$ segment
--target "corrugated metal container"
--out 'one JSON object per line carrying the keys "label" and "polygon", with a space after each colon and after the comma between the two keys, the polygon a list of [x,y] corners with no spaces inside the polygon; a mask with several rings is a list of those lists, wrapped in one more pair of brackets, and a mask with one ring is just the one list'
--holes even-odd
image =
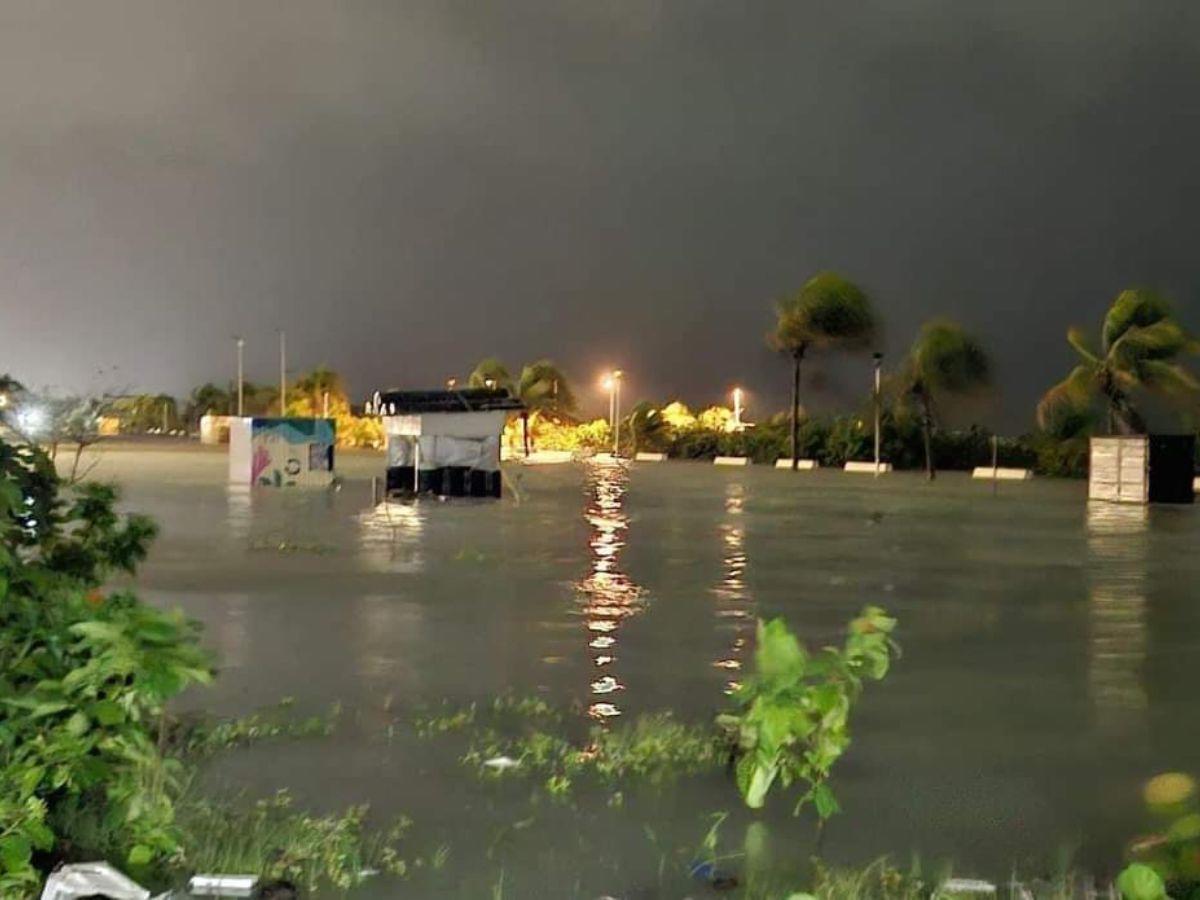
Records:
{"label": "corrugated metal container", "polygon": [[1193,503],[1194,437],[1185,435],[1140,436],[1094,437],[1090,441],[1089,498],[1113,502],[1143,504],[1152,502],[1173,503]]}

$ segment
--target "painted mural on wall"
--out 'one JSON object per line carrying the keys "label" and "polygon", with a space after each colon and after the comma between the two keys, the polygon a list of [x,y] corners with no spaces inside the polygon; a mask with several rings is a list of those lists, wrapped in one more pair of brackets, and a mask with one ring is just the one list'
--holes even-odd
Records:
{"label": "painted mural on wall", "polygon": [[254,419],[252,432],[251,483],[255,485],[280,487],[326,481],[332,478],[335,434],[333,421],[326,419],[290,418],[286,419]]}

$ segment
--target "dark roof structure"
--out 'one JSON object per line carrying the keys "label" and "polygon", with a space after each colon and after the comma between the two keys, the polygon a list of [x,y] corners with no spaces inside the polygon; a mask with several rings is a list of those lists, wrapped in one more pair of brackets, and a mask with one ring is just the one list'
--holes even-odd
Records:
{"label": "dark roof structure", "polygon": [[377,392],[367,404],[367,410],[377,415],[412,415],[428,413],[476,412],[525,409],[524,404],[505,389],[468,388],[460,390],[391,391]]}

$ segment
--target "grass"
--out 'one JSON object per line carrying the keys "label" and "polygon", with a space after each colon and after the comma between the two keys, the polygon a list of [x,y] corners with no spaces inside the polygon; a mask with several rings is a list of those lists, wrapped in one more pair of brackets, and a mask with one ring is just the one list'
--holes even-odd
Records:
{"label": "grass", "polygon": [[221,872],[254,874],[262,878],[284,878],[311,892],[327,886],[343,890],[355,887],[376,874],[404,875],[409,865],[401,856],[398,845],[411,824],[402,818],[383,831],[369,836],[364,827],[366,806],[351,807],[341,814],[321,816],[295,811],[289,793],[283,791],[247,806],[197,799],[181,803],[180,824],[185,836],[181,868],[191,872]]}

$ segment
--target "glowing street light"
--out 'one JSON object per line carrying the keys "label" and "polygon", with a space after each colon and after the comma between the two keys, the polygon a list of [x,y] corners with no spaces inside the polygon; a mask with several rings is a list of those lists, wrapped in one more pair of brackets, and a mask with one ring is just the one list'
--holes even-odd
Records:
{"label": "glowing street light", "polygon": [[493,378],[487,378],[484,383],[487,389],[492,390],[496,389],[496,380]]}
{"label": "glowing street light", "polygon": [[447,379],[446,384],[448,390],[455,390],[457,385],[457,377],[451,377]]}
{"label": "glowing street light", "polygon": [[619,452],[619,426],[620,404],[620,383],[624,372],[620,370],[613,370],[603,377],[602,386],[609,394],[609,401],[610,407],[609,416],[610,426],[613,432],[613,457],[617,456]]}
{"label": "glowing street light", "polygon": [[19,430],[28,435],[36,435],[44,429],[47,423],[47,413],[42,407],[27,407],[18,414],[17,419]]}

